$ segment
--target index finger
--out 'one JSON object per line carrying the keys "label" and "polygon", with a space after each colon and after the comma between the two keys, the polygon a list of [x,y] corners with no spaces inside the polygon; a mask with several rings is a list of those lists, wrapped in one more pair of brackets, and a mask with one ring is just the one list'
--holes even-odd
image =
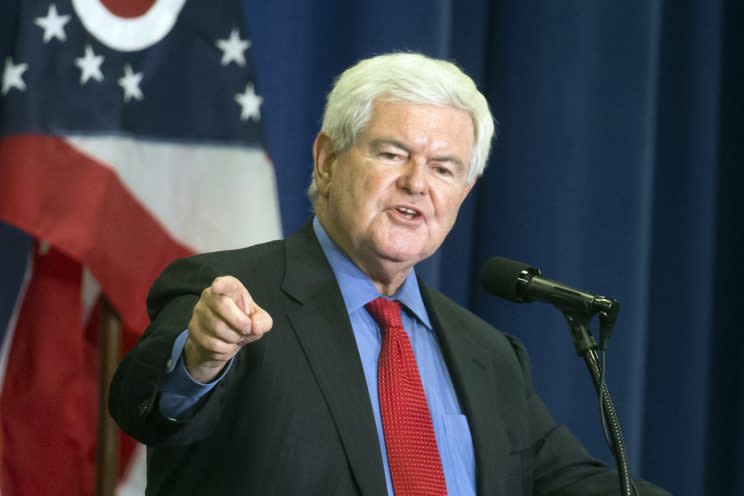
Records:
{"label": "index finger", "polygon": [[214,280],[210,288],[212,293],[216,295],[224,295],[234,302],[245,315],[250,316],[253,312],[254,301],[245,287],[238,279],[232,276],[221,276]]}

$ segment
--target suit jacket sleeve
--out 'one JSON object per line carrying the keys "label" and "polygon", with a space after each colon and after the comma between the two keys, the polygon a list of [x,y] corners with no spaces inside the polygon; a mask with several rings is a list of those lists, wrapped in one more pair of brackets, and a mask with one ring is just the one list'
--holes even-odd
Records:
{"label": "suit jacket sleeve", "polygon": [[[530,386],[528,400],[530,421],[537,427],[541,435],[527,451],[531,453],[515,453],[520,458],[534,456],[534,494],[541,495],[567,496],[572,495],[609,495],[620,494],[618,477],[616,471],[610,469],[600,462],[592,458],[581,444],[564,425],[556,425],[539,396],[532,389],[529,359],[526,351],[519,341],[512,337],[508,337],[520,362],[526,381]],[[641,495],[668,495],[669,493],[644,481],[637,481],[636,485]]]}
{"label": "suit jacket sleeve", "polygon": [[162,273],[153,286],[148,297],[148,312],[152,322],[132,350],[124,357],[112,380],[109,399],[109,409],[112,416],[124,431],[144,444],[153,445],[165,442],[181,444],[198,440],[208,433],[211,422],[219,413],[220,396],[224,390],[229,374],[194,408],[198,413],[186,422],[176,422],[163,417],[158,406],[160,389],[175,338],[188,326],[194,307],[201,293],[219,274],[210,263],[210,256],[203,255],[174,262]]}

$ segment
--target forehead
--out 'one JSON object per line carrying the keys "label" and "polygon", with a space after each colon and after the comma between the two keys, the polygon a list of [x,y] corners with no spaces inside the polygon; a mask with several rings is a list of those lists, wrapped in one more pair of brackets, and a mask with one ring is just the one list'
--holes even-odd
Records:
{"label": "forehead", "polygon": [[472,118],[467,111],[448,106],[431,104],[412,103],[392,102],[378,99],[373,102],[369,120],[365,129],[376,126],[374,124],[397,125],[404,124],[422,126],[427,123],[436,124],[448,124],[447,128],[451,131],[461,130],[472,134],[474,130]]}
{"label": "forehead", "polygon": [[377,100],[373,104],[370,120],[360,133],[360,138],[376,139],[381,137],[402,140],[410,145],[425,145],[449,148],[470,155],[474,142],[474,125],[469,112],[451,107],[429,104],[401,103],[389,102]]}

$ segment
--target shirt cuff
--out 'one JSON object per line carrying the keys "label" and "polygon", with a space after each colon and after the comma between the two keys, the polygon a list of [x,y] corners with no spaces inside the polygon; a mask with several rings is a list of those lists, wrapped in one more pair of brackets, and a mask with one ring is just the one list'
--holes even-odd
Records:
{"label": "shirt cuff", "polygon": [[208,383],[204,384],[196,381],[191,377],[186,369],[182,355],[188,333],[185,329],[176,339],[172,348],[170,357],[166,363],[166,374],[160,388],[159,408],[162,415],[172,421],[182,421],[195,413],[194,408],[198,401],[206,395],[215,385],[219,383],[231,367],[233,359],[229,360],[219,375]]}

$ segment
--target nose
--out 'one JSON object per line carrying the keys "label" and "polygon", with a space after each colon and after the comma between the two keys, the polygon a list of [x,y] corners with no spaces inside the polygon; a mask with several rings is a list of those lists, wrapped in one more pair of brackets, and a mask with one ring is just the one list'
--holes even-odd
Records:
{"label": "nose", "polygon": [[402,169],[398,181],[398,186],[409,194],[418,195],[424,193],[428,187],[427,182],[425,165],[415,160],[410,160]]}

